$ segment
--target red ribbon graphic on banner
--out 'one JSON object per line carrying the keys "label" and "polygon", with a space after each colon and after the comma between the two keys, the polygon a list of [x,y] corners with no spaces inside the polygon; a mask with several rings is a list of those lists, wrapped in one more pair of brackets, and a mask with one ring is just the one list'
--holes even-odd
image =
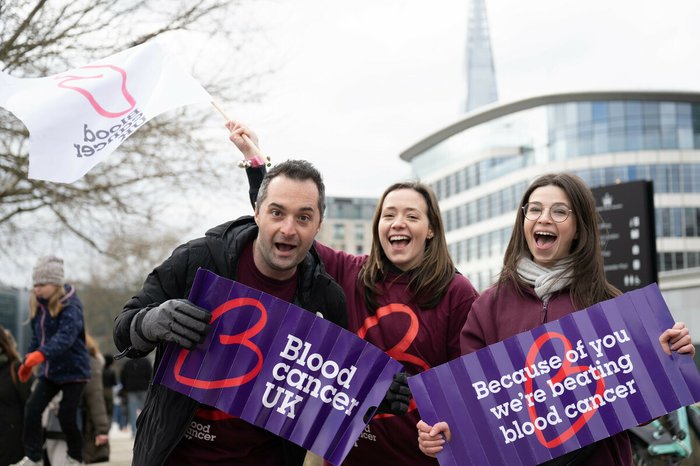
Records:
{"label": "red ribbon graphic on banner", "polygon": [[[538,440],[542,445],[548,448],[552,448],[560,445],[575,435],[588,421],[597,411],[597,407],[584,413],[572,423],[570,427],[559,435],[551,440],[546,440],[541,430],[535,429]],[[535,364],[538,355],[543,345],[547,342],[553,339],[561,340],[564,346],[564,355],[574,348],[570,342],[564,335],[554,332],[546,332],[536,339],[531,347],[527,356],[526,365]],[[566,357],[562,357],[562,365],[558,372],[550,379],[554,383],[559,383],[567,377],[573,374],[588,371],[591,366],[574,366],[568,361]],[[596,394],[602,396],[605,387],[605,383],[602,377],[597,381],[596,388]],[[527,406],[530,420],[534,423],[537,416],[535,404]],[[533,390],[533,383],[531,378],[528,378],[525,383],[526,394],[532,394]]]}
{"label": "red ribbon graphic on banner", "polygon": [[259,300],[251,298],[236,298],[223,303],[213,311],[210,323],[213,323],[227,312],[244,307],[251,306],[257,308],[260,312],[260,316],[255,325],[239,334],[229,335],[218,335],[219,341],[222,345],[240,345],[250,349],[257,355],[257,362],[255,367],[246,374],[239,376],[217,380],[202,380],[185,376],[180,373],[190,350],[182,349],[179,354],[173,370],[174,376],[179,383],[196,388],[205,389],[216,389],[232,387],[243,385],[256,377],[262,368],[263,362],[263,356],[259,347],[249,339],[261,332],[267,322],[267,310]]}
{"label": "red ribbon graphic on banner", "polygon": [[[405,352],[416,338],[419,328],[419,324],[418,319],[414,312],[408,306],[398,303],[392,303],[377,309],[376,314],[365,319],[363,326],[356,332],[360,338],[364,338],[368,330],[377,325],[381,319],[393,314],[398,313],[408,315],[410,319],[410,323],[402,339],[391,348],[384,352],[398,361],[411,363],[427,371],[430,367],[424,360]],[[408,410],[408,412],[413,411],[416,407],[415,399],[411,399]],[[392,414],[377,414],[374,418],[392,417]]]}

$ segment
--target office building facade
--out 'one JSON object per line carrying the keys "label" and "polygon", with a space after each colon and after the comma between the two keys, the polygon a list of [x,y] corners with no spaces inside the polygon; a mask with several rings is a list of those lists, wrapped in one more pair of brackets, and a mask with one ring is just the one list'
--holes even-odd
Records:
{"label": "office building facade", "polygon": [[0,324],[12,334],[16,341],[20,353],[24,353],[31,337],[31,331],[28,324],[28,319],[29,309],[28,305],[29,301],[29,291],[4,286],[0,284]]}
{"label": "office building facade", "polygon": [[326,207],[325,216],[317,240],[335,249],[358,255],[370,253],[372,239],[372,224],[374,211],[378,200],[374,198],[342,197],[328,197],[326,199]]}
{"label": "office building facade", "polygon": [[666,92],[615,92],[553,94],[484,107],[469,113],[451,125],[426,137],[403,152],[401,158],[409,162],[418,177],[433,187],[440,201],[451,253],[461,272],[467,276],[478,289],[483,290],[496,279],[522,193],[534,178],[548,172],[568,171],[579,175],[592,187],[637,180],[652,180],[654,189],[656,244],[660,287],[676,318],[690,322],[700,330],[700,287],[700,93]]}

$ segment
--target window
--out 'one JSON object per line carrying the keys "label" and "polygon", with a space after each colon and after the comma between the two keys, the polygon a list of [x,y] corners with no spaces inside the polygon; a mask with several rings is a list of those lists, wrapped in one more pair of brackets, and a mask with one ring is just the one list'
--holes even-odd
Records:
{"label": "window", "polygon": [[464,242],[460,241],[452,245],[454,246],[450,252],[451,255],[453,259],[453,261],[460,261],[462,260],[461,256],[463,247],[463,243]]}
{"label": "window", "polygon": [[579,127],[588,126],[593,119],[593,112],[592,108],[593,104],[592,102],[582,102],[578,104],[578,123]]}
{"label": "window", "polygon": [[489,233],[489,242],[490,246],[489,255],[491,257],[498,256],[500,252],[501,248],[500,235],[500,230],[496,230]]}
{"label": "window", "polygon": [[687,266],[688,268],[692,268],[700,266],[700,252],[689,251],[688,253],[687,251]]}
{"label": "window", "polygon": [[674,255],[674,263],[675,261],[674,268],[677,269],[681,269],[685,268],[684,253],[682,252],[675,252]]}
{"label": "window", "polygon": [[671,216],[671,236],[677,238],[683,235],[683,230],[681,226],[681,210],[677,207],[673,207],[669,209]]}
{"label": "window", "polygon": [[698,217],[700,214],[700,209],[696,208],[684,208],[684,217],[683,221],[684,225],[684,232],[686,237],[694,237],[698,236]]}
{"label": "window", "polygon": [[467,260],[472,261],[477,260],[479,255],[479,249],[478,240],[475,236],[467,240],[467,244],[468,256]]}
{"label": "window", "polygon": [[362,224],[355,224],[355,240],[359,242],[364,242],[365,238],[365,226]]}
{"label": "window", "polygon": [[467,189],[467,176],[466,169],[462,169],[458,171],[457,176],[457,193],[464,191]]}
{"label": "window", "polygon": [[490,250],[489,239],[489,234],[483,234],[478,236],[478,249],[479,247],[478,255],[478,259],[487,258]]}
{"label": "window", "polygon": [[670,253],[663,253],[663,269],[661,270],[673,270],[674,268],[673,259],[673,255]]}
{"label": "window", "polygon": [[606,122],[608,117],[608,102],[593,102],[591,106],[592,115],[592,121],[597,122]]}
{"label": "window", "polygon": [[668,165],[664,164],[652,166],[652,178],[654,181],[654,189],[656,192],[665,193],[669,192],[668,189]]}
{"label": "window", "polygon": [[477,202],[475,201],[473,202],[468,203],[467,208],[467,225],[473,224],[477,222],[478,221],[477,212]]}

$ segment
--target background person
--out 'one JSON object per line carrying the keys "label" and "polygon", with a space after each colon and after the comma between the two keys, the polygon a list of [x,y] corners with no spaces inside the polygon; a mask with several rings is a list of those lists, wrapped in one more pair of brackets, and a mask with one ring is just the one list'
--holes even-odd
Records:
{"label": "background person", "polygon": [[85,464],[109,461],[110,449],[108,434],[110,429],[110,420],[104,398],[103,376],[104,358],[95,339],[88,334],[86,334],[86,344],[90,356],[91,376],[85,387],[82,399],[81,407],[83,423],[83,437],[84,441],[83,452]]}
{"label": "background person", "polygon": [[[86,464],[90,463],[105,462],[109,460],[110,447],[108,442],[109,422],[103,396],[102,376],[103,358],[96,341],[90,335],[86,333],[86,345],[90,358],[91,376],[84,389],[79,409],[79,419],[81,424],[83,437],[83,459]],[[46,460],[52,466],[64,466],[66,457],[67,445],[57,417],[62,394],[58,392],[45,411]]]}
{"label": "background person", "polygon": [[136,420],[143,409],[148,388],[151,381],[153,370],[151,363],[147,358],[128,359],[124,364],[120,373],[120,379],[122,387],[126,394],[127,402],[128,421],[131,428],[131,433],[132,437],[136,435],[137,427]]}
{"label": "background person", "polygon": [[103,387],[105,404],[108,420],[108,425],[111,427],[113,421],[114,403],[114,388],[118,383],[117,374],[113,367],[114,359],[111,354],[105,354],[103,355],[105,363],[102,374],[102,383]]}
{"label": "background person", "polygon": [[120,431],[125,432],[129,430],[127,415],[127,407],[128,403],[126,399],[126,394],[120,382],[118,382],[113,388],[113,416],[119,427]]}
{"label": "background person", "polygon": [[[478,294],[469,281],[457,272],[448,250],[437,199],[430,188],[418,181],[392,184],[382,195],[375,211],[372,228],[373,234],[370,255],[354,255],[332,249],[318,242],[313,243],[328,273],[343,287],[348,301],[348,328],[401,362],[410,376],[460,356],[460,331]],[[397,400],[394,413],[391,406],[382,407],[384,412],[373,418],[344,461],[343,465],[394,464],[437,464],[436,460],[421,453],[415,440],[415,425],[419,418],[417,409],[401,416],[408,407],[409,392],[406,386],[406,405]],[[248,160],[257,154],[258,137],[242,124],[232,121],[227,123],[231,139]]]}
{"label": "background person", "polygon": [[16,342],[8,330],[0,325],[0,466],[5,466],[18,461],[24,457],[24,450],[22,440],[24,419],[24,406],[30,394],[33,377],[23,383],[19,378],[18,371],[21,363],[21,359],[16,346]]}
{"label": "background person", "polygon": [[[79,418],[82,429],[83,439],[83,457],[85,464],[109,461],[110,448],[108,440],[109,424],[103,392],[102,379],[102,373],[103,359],[96,341],[90,335],[86,333],[86,344],[90,358],[91,376],[84,389],[79,409]],[[44,413],[45,420],[46,452],[45,460],[52,466],[64,466],[66,458],[67,445],[57,417],[62,394],[58,393],[49,404]]]}
{"label": "background person", "polygon": [[[484,292],[474,304],[461,335],[462,353],[467,354],[520,333],[560,318],[604,300],[614,298],[621,293],[605,279],[598,227],[599,219],[592,193],[582,180],[575,175],[561,173],[541,176],[534,181],[523,195],[511,238],[505,253],[502,270],[497,283]],[[632,465],[632,454],[627,432],[622,432],[553,460],[557,464]],[[449,426],[443,421],[431,427],[421,420],[418,424],[420,449],[432,457],[441,450],[445,441],[442,434],[449,440]],[[677,323],[674,327],[663,332],[659,339],[665,352],[695,354],[688,331],[682,323]]]}
{"label": "background person", "polygon": [[24,362],[20,367],[19,376],[22,381],[28,380],[34,367],[38,365],[39,375],[25,408],[23,444],[26,456],[16,465],[23,466],[33,466],[42,464],[43,450],[42,413],[57,392],[62,392],[58,416],[62,431],[66,436],[68,454],[65,464],[79,464],[82,460],[82,436],[77,421],[77,412],[84,385],[90,377],[89,358],[85,343],[85,331],[82,306],[73,287],[64,283],[63,260],[53,255],[38,258],[32,274],[34,292],[30,297],[30,321],[32,336]]}
{"label": "background person", "polygon": [[[180,246],[148,276],[142,288],[116,318],[114,336],[117,348],[130,357],[142,357],[156,348],[156,366],[168,341],[190,349],[203,340],[209,329],[210,313],[186,300],[197,269],[201,267],[297,305],[345,328],[347,321],[345,300],[342,290],[325,272],[316,255],[308,251],[320,227],[325,206],[325,188],[320,174],[310,163],[298,160],[289,160],[273,167],[264,179],[258,195],[254,217],[246,216],[211,229],[205,236]],[[170,464],[302,465],[306,453],[304,449],[269,432],[213,408],[198,404],[195,400],[160,385],[150,385],[144,410],[139,418],[133,460],[134,466]],[[188,434],[188,430],[203,427],[211,434],[207,440]]]}

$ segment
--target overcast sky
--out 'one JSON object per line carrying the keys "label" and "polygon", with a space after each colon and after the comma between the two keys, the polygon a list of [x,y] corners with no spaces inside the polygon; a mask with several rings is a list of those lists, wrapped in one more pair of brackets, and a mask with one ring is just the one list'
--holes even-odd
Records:
{"label": "overcast sky", "polygon": [[[254,0],[247,3],[242,14],[260,27],[248,62],[233,63],[244,68],[258,59],[277,71],[265,81],[263,103],[239,106],[224,105],[228,114],[249,124],[260,134],[262,149],[276,162],[290,157],[309,159],[324,173],[328,195],[378,197],[390,183],[412,177],[410,165],[400,160],[399,153],[432,132],[460,118],[465,100],[465,57],[467,0],[370,0],[351,2],[336,0]],[[604,89],[640,89],[700,91],[700,0],[486,0],[500,98],[501,102],[557,91]],[[200,236],[207,227],[250,212],[245,188],[238,191],[238,198],[217,203],[216,209],[200,209],[205,216],[191,235]],[[192,207],[180,205],[187,213],[169,216],[191,222]],[[27,271],[35,258],[27,258]],[[30,280],[26,272],[19,284]]]}
{"label": "overcast sky", "polygon": [[[248,122],[260,134],[262,148],[276,160],[297,157],[309,159],[321,169],[330,195],[379,196],[387,184],[413,176],[409,164],[400,160],[397,154],[430,133],[460,118],[465,99],[465,56],[467,0],[379,0],[352,2],[336,0],[257,0],[247,9],[261,28],[262,57],[275,57],[276,74],[267,80],[267,93],[262,103],[228,110],[231,116]],[[565,90],[624,89],[700,90],[700,2],[696,0],[530,0],[486,0],[500,101]]]}

